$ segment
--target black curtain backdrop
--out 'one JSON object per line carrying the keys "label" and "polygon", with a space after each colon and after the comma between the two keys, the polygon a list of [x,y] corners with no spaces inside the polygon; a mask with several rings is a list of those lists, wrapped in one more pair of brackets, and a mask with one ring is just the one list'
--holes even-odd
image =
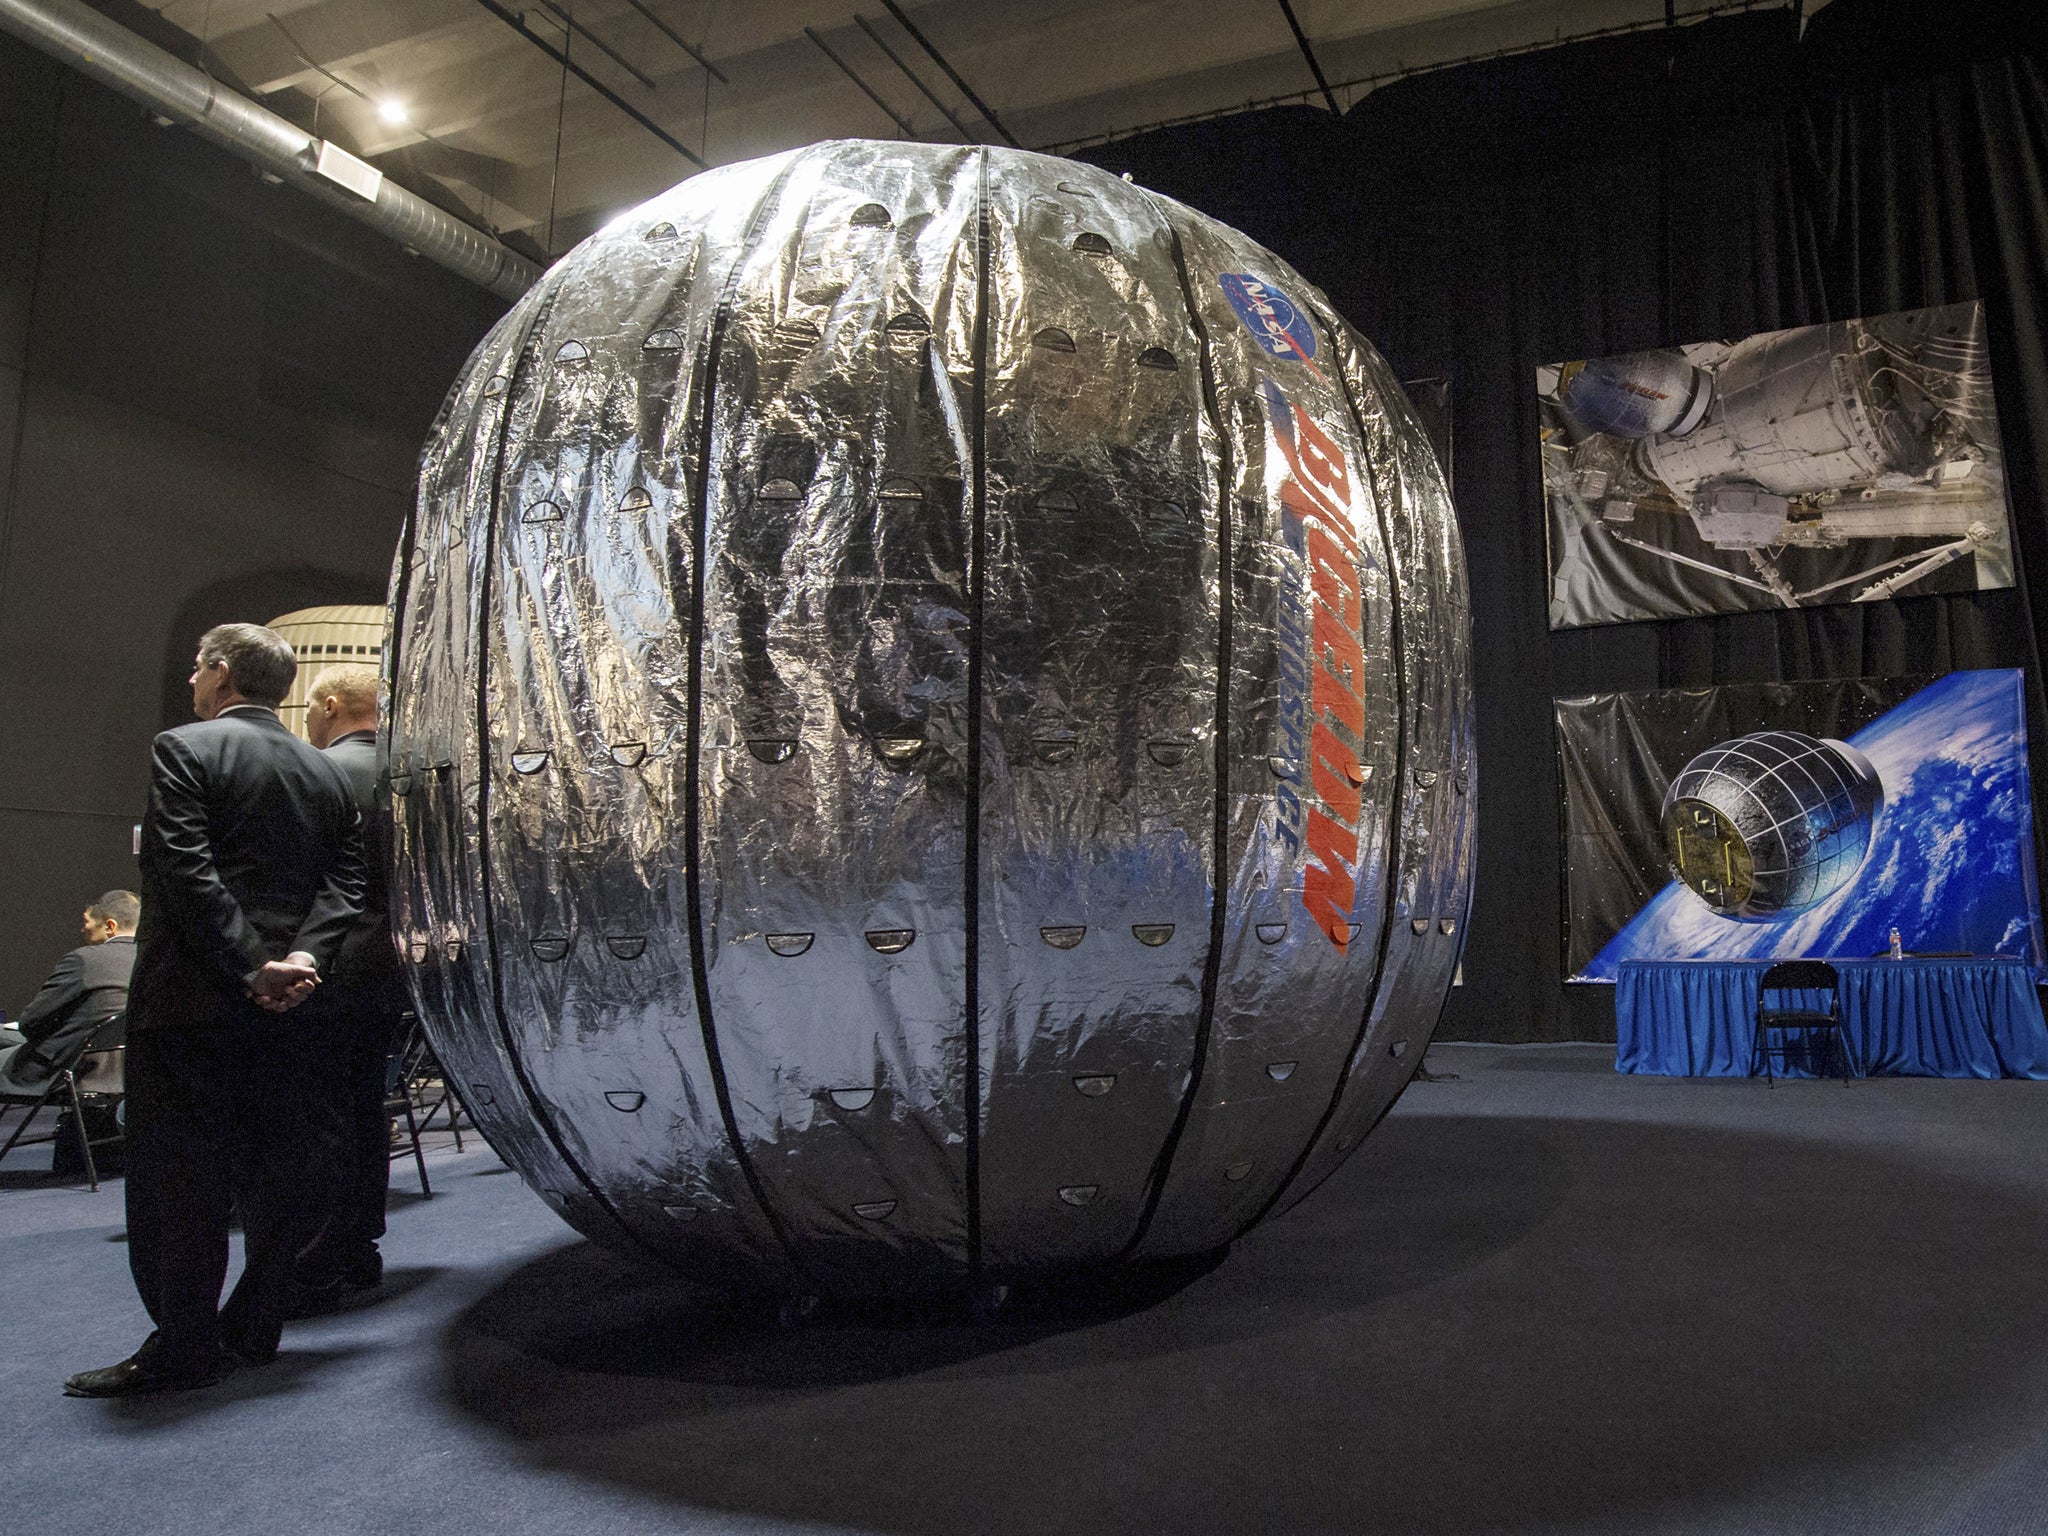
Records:
{"label": "black curtain backdrop", "polygon": [[[1480,759],[1478,892],[1463,973],[1440,1030],[1443,1037],[1510,1041],[1614,1038],[1611,988],[1562,984],[1560,796],[1551,696],[1720,682],[1936,673],[1958,667],[2025,667],[2036,782],[2048,764],[2039,670],[2048,581],[2048,345],[2048,58],[2034,0],[1833,0],[1800,35],[1790,10],[1762,11],[1441,71],[1375,91],[1341,119],[1301,107],[1170,129],[1083,152],[1083,157],[1231,222],[1291,261],[1388,355],[1399,376],[1452,380],[1458,503],[1473,588]],[[2018,590],[1550,633],[1533,372],[1545,360],[1611,354],[1971,299],[1986,303],[2015,531]]]}

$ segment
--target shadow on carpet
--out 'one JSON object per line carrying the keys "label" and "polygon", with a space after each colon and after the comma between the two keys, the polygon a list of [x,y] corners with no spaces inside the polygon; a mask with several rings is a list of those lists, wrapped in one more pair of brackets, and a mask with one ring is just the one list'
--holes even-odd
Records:
{"label": "shadow on carpet", "polygon": [[1852,1470],[1867,1460],[1934,1469],[2016,1390],[2013,1373],[2048,1346],[2048,1222],[2009,1194],[1817,1142],[1638,1124],[1418,1114],[1392,1118],[1325,1190],[1244,1241],[1212,1272],[1165,1276],[1155,1292],[1037,1303],[1012,1318],[910,1322],[839,1308],[790,1333],[587,1243],[560,1250],[511,1274],[443,1333],[446,1390],[460,1409],[496,1427],[535,1465],[704,1507],[901,1533],[1310,1530],[1453,1532],[1593,1519]]}

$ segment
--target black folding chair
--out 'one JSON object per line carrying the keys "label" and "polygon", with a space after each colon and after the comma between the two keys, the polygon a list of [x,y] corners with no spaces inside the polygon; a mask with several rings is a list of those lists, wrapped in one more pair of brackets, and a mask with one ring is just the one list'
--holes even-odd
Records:
{"label": "black folding chair", "polygon": [[386,1115],[393,1117],[404,1116],[405,1136],[393,1140],[391,1157],[395,1159],[409,1152],[414,1160],[423,1198],[433,1198],[421,1143],[422,1128],[417,1110],[417,1078],[420,1055],[425,1049],[425,1042],[416,1017],[409,1013],[391,1058],[395,1063],[395,1074],[386,1077],[390,1087],[385,1100]]}
{"label": "black folding chair", "polygon": [[423,1134],[435,1128],[435,1115],[446,1113],[446,1122],[441,1128],[452,1133],[456,1152],[464,1151],[461,1120],[466,1111],[454,1087],[422,1033],[418,1037],[411,1072],[407,1078],[419,1116],[418,1129]]}
{"label": "black folding chair", "polygon": [[[1754,1077],[1760,1060],[1770,1087],[1776,1086],[1772,1060],[1789,1063],[1795,1055],[1813,1067],[1817,1038],[1823,1047],[1819,1060],[1826,1062],[1830,1042],[1845,1086],[1854,1073],[1840,1008],[1839,977],[1833,965],[1818,960],[1788,960],[1770,965],[1761,980],[1750,1074]],[[1812,994],[1821,994],[1822,1006],[1816,1006]],[[1815,1066],[1816,1075],[1827,1076],[1827,1072]]]}
{"label": "black folding chair", "polygon": [[392,1157],[401,1157],[410,1152],[417,1169],[423,1197],[433,1197],[422,1152],[421,1136],[433,1129],[436,1116],[446,1113],[444,1129],[452,1133],[457,1153],[464,1151],[461,1120],[465,1111],[414,1014],[406,1012],[393,1055],[392,1089],[387,1097],[386,1110],[393,1118],[404,1116],[405,1135],[393,1144]]}
{"label": "black folding chair", "polygon": [[53,1065],[49,1077],[38,1086],[16,1088],[8,1076],[0,1075],[0,1120],[10,1108],[20,1108],[24,1114],[0,1151],[1,1160],[17,1145],[35,1145],[55,1142],[61,1133],[61,1123],[46,1134],[24,1136],[40,1111],[62,1095],[76,1128],[92,1193],[100,1187],[94,1148],[118,1144],[124,1139],[118,1128],[110,1135],[94,1136],[86,1112],[88,1102],[97,1106],[119,1101],[124,1092],[125,1047],[95,1050],[95,1040],[118,1031],[121,1015],[94,1028]]}

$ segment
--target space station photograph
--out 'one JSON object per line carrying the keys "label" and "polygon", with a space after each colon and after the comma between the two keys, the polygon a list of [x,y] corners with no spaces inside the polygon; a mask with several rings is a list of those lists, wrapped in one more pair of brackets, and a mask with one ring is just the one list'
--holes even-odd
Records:
{"label": "space station photograph", "polygon": [[1859,679],[1601,694],[1555,700],[1560,770],[1565,790],[1565,977],[1572,982],[1614,982],[1623,960],[1859,958],[1887,952],[1894,929],[1907,952],[2018,956],[2044,975],[2021,671],[1956,671],[1936,678]]}
{"label": "space station photograph", "polygon": [[1547,364],[1536,375],[1550,576],[1549,625],[1556,628],[2011,587],[2014,581],[2002,455],[1982,305],[1969,302],[1605,358]]}

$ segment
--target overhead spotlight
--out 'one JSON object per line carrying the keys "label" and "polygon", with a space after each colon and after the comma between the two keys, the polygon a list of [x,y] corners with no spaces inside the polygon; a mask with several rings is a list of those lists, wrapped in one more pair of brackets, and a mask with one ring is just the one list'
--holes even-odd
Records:
{"label": "overhead spotlight", "polygon": [[377,109],[381,118],[389,124],[398,125],[406,123],[409,119],[409,110],[405,103],[395,98],[386,98],[378,103]]}

